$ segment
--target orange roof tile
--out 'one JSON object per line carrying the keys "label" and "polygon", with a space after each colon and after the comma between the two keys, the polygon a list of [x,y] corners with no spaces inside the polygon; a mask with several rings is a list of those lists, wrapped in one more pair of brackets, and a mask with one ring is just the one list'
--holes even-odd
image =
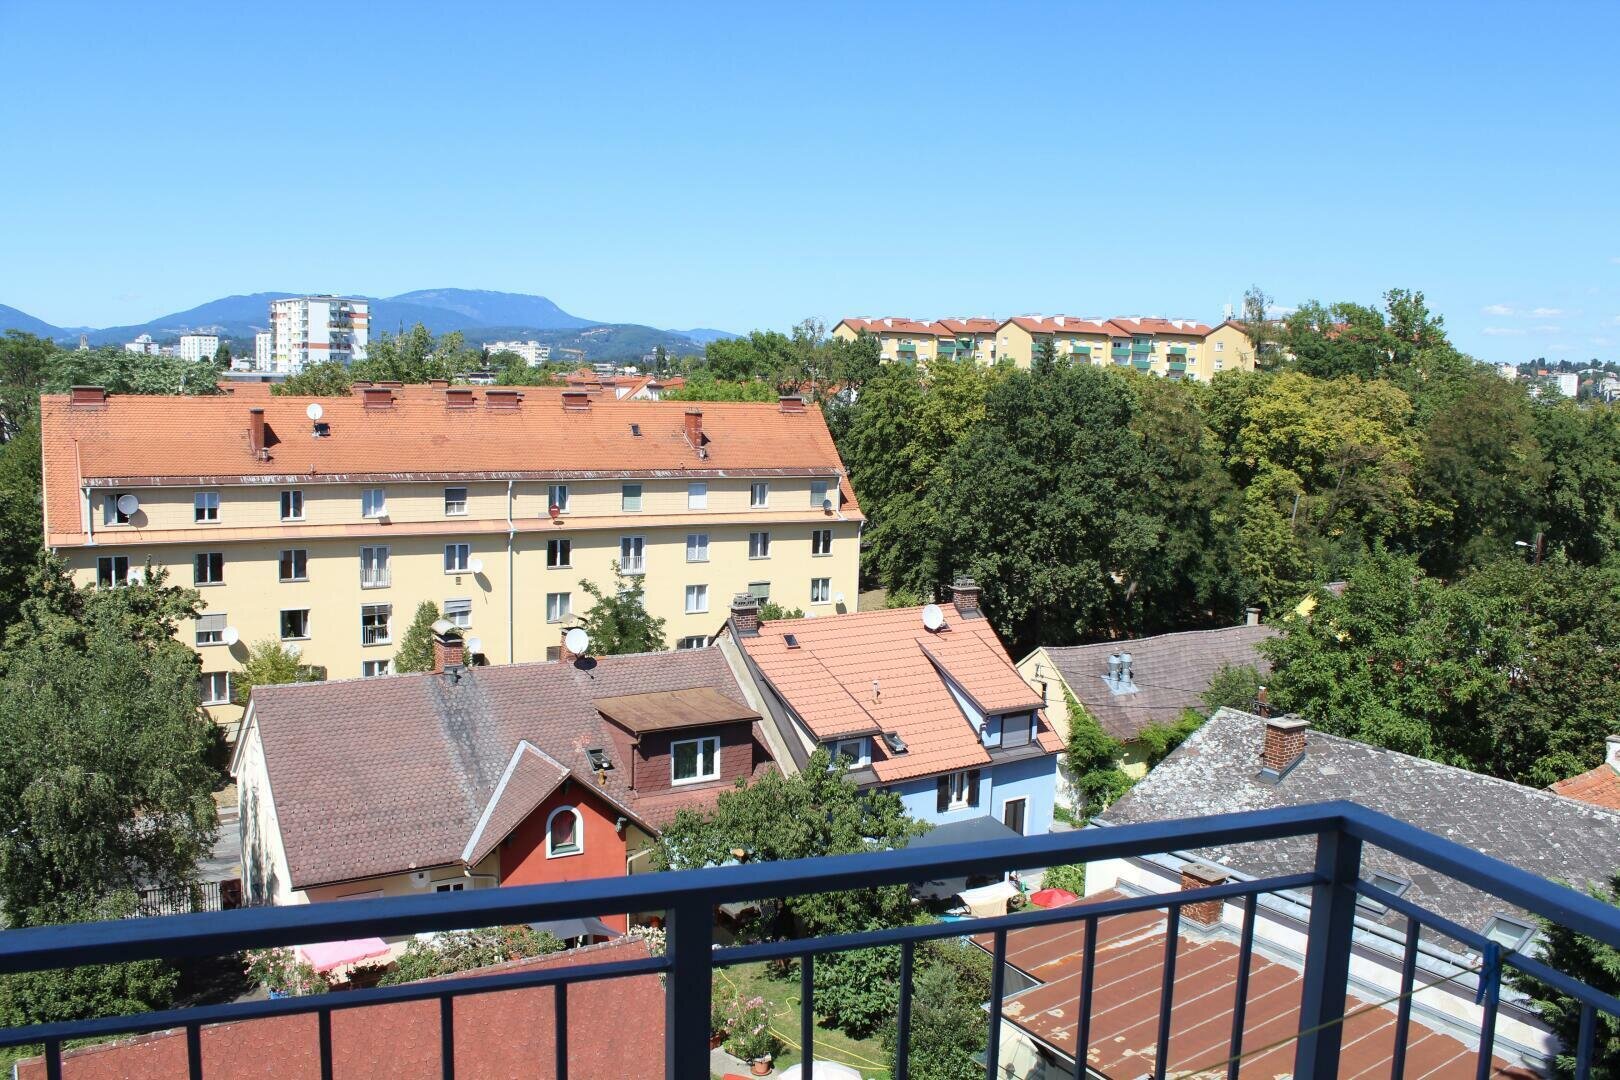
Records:
{"label": "orange roof tile", "polygon": [[1006,320],[1032,333],[1072,333],[1111,334],[1116,333],[1107,320],[1086,319],[1069,316],[1040,316],[1033,315],[1016,317]]}
{"label": "orange roof tile", "polygon": [[[819,739],[863,733],[897,732],[909,747],[903,755],[889,755],[876,745],[872,769],[885,782],[988,764],[991,760],[941,672],[985,711],[1039,710],[1043,700],[1017,673],[988,620],[964,618],[947,605],[945,629],[935,633],[923,627],[920,608],[886,609],[826,617],[771,621],[761,625],[758,636],[738,638],[765,677]],[[1043,720],[1039,744],[1051,753],[1061,749],[1061,741]],[[793,633],[799,646],[789,649],[783,636]]]}
{"label": "orange roof tile", "polygon": [[1550,790],[1559,795],[1608,809],[1620,810],[1620,772],[1615,767],[1605,763],[1587,772],[1552,784]]}
{"label": "orange roof tile", "polygon": [[982,317],[971,317],[967,318],[943,318],[936,321],[935,325],[942,327],[945,331],[954,334],[975,333],[994,333],[1001,325],[998,320]]}
{"label": "orange roof tile", "polygon": [[[102,405],[72,406],[68,394],[41,397],[46,527],[50,544],[81,543],[80,485],[141,487],[163,484],[274,484],[489,477],[499,479],[633,475],[780,475],[837,474],[846,490],[844,516],[860,515],[843,479],[843,467],[820,409],[785,414],[775,403],[613,401],[609,395],[592,398],[589,410],[564,411],[559,388],[524,388],[518,409],[486,408],[489,389],[472,392],[473,408],[447,408],[443,389],[396,387],[390,408],[368,408],[362,398],[109,396]],[[249,408],[264,409],[268,455],[263,461],[249,450]],[[684,436],[687,409],[701,409],[705,457]],[[318,400],[329,435],[316,439],[305,409]]]}
{"label": "orange roof tile", "polygon": [[937,330],[926,323],[902,317],[883,317],[879,318],[848,318],[841,321],[855,330],[864,330],[871,333],[907,334],[921,336],[936,336]]}
{"label": "orange roof tile", "polygon": [[1212,331],[1210,326],[1190,320],[1173,320],[1155,317],[1137,318],[1116,318],[1108,321],[1124,334],[1164,334],[1203,337]]}

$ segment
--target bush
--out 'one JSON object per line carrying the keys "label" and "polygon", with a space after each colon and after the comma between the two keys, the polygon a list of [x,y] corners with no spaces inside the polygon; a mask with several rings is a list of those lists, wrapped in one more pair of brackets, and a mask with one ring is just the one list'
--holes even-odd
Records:
{"label": "bush", "polygon": [[1138,740],[1144,748],[1146,765],[1150,769],[1154,767],[1172,752],[1204,723],[1206,717],[1193,710],[1186,710],[1174,724],[1151,724],[1142,730]]}
{"label": "bush", "polygon": [[282,947],[247,952],[244,956],[248,978],[255,983],[263,986],[273,994],[281,996],[306,996],[326,993],[331,989],[327,980],[306,961],[299,958],[294,949]]}
{"label": "bush", "polygon": [[742,1060],[751,1061],[773,1054],[777,1048],[777,1041],[769,1026],[770,1015],[768,1006],[762,997],[755,996],[747,999],[738,998],[729,1004],[726,1028],[730,1034],[725,1046],[728,1051]]}
{"label": "bush", "polygon": [[1085,896],[1085,864],[1070,864],[1051,867],[1045,870],[1042,879],[1042,888],[1061,888],[1080,896]]}
{"label": "bush", "polygon": [[427,940],[412,940],[391,970],[380,979],[380,985],[391,985],[451,974],[476,968],[561,951],[563,943],[548,933],[538,932],[525,925],[446,932]]}
{"label": "bush", "polygon": [[895,988],[898,984],[900,971],[899,949],[892,946],[827,954],[817,958],[814,969],[816,1011],[825,1022],[854,1038],[862,1038],[876,1031],[895,1014]]}
{"label": "bush", "polygon": [[[985,1049],[987,1028],[983,1004],[990,996],[992,960],[982,949],[955,939],[924,943],[917,951],[917,966],[914,982],[909,1076],[915,1080],[980,1080],[985,1069],[973,1057]],[[897,1048],[895,1025],[885,1028],[884,1045],[892,1057]]]}

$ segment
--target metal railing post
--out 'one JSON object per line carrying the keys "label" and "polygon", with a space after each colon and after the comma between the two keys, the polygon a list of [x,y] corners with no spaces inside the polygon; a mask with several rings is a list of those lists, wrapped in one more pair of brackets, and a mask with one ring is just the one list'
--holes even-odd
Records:
{"label": "metal railing post", "polygon": [[1294,1077],[1298,1080],[1331,1080],[1338,1072],[1357,897],[1355,886],[1360,872],[1361,840],[1336,829],[1318,834],[1315,868],[1319,881],[1312,889]]}
{"label": "metal railing post", "polygon": [[665,988],[665,1068],[667,1080],[710,1076],[708,1043],[711,1015],[713,928],[713,908],[705,898],[685,898],[668,911],[666,950],[671,965]]}

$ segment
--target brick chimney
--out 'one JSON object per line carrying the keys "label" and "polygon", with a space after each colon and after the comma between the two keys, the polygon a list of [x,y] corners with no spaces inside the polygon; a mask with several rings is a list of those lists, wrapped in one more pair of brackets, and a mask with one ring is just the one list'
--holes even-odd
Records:
{"label": "brick chimney", "polygon": [[567,389],[562,392],[562,406],[565,411],[589,411],[590,407],[589,395],[586,391],[577,389]]}
{"label": "brick chimney", "polygon": [[367,386],[362,391],[363,405],[364,409],[392,409],[394,401],[394,396],[391,388],[384,386]]}
{"label": "brick chimney", "polygon": [[1258,779],[1272,783],[1278,782],[1302,760],[1305,753],[1309,721],[1296,716],[1266,717],[1260,758],[1262,765]]}
{"label": "brick chimney", "polygon": [[447,630],[440,628],[436,623],[433,639],[433,672],[437,674],[458,670],[464,666],[465,648],[464,642],[459,630],[453,627]]}
{"label": "brick chimney", "polygon": [[523,394],[517,390],[502,388],[490,388],[485,391],[485,401],[487,409],[512,411],[520,408]]}
{"label": "brick chimney", "polygon": [[449,379],[433,378],[428,380],[428,385],[433,388],[438,389],[447,389],[450,385]]}
{"label": "brick chimney", "polygon": [[[1185,863],[1181,868],[1181,891],[1185,892],[1226,884],[1230,879],[1229,874],[1222,868],[1206,863]],[[1225,901],[1218,899],[1208,899],[1187,904],[1182,907],[1182,919],[1196,926],[1211,929],[1220,925]]]}
{"label": "brick chimney", "polygon": [[695,448],[699,448],[703,445],[702,414],[701,409],[687,408],[684,414],[684,430],[687,441]]}
{"label": "brick chimney", "polygon": [[747,637],[757,636],[759,625],[759,600],[750,593],[736,593],[732,601],[730,619],[735,635]]}
{"label": "brick chimney", "polygon": [[950,587],[952,601],[958,613],[964,618],[979,618],[982,590],[971,577],[962,576],[955,579]]}
{"label": "brick chimney", "polygon": [[1606,763],[1619,774],[1620,772],[1620,735],[1612,735],[1607,737],[1606,744]]}
{"label": "brick chimney", "polygon": [[472,409],[475,405],[474,393],[471,388],[461,387],[450,387],[445,389],[445,405],[447,409]]}
{"label": "brick chimney", "polygon": [[571,665],[578,659],[580,654],[575,653],[568,647],[567,640],[567,635],[570,628],[565,628],[562,632],[562,636],[559,649],[559,662]]}
{"label": "brick chimney", "polygon": [[71,390],[70,405],[74,407],[97,407],[105,405],[107,397],[107,391],[101,386],[73,386]]}
{"label": "brick chimney", "polygon": [[806,406],[804,398],[800,395],[781,395],[779,399],[779,407],[782,414],[802,414],[806,412]]}
{"label": "brick chimney", "polygon": [[265,421],[264,410],[261,406],[249,409],[249,441],[251,453],[257,457],[263,455],[265,448]]}

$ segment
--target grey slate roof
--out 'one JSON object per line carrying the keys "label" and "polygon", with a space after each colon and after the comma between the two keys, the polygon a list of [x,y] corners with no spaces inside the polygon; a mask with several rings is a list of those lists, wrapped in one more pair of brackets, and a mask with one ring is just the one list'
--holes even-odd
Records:
{"label": "grey slate roof", "polygon": [[[1315,731],[1308,732],[1305,758],[1273,786],[1256,781],[1265,721],[1249,713],[1223,708],[1102,816],[1110,824],[1135,823],[1348,799],[1536,874],[1584,888],[1591,882],[1605,882],[1620,865],[1620,814],[1540,790]],[[1375,869],[1413,881],[1403,896],[1464,926],[1481,931],[1493,913],[1525,918],[1500,900],[1370,846],[1363,852],[1363,878]],[[1311,870],[1313,840],[1299,839],[1203,849],[1197,856],[1257,877]],[[1379,920],[1389,926],[1405,925],[1403,918],[1390,911]]]}
{"label": "grey slate roof", "polygon": [[[726,783],[717,781],[641,798],[628,787],[629,772],[593,703],[596,698],[710,686],[747,710],[746,700],[719,648],[601,657],[588,669],[560,662],[466,668],[456,682],[443,675],[419,674],[256,688],[252,703],[294,889],[458,862],[519,743],[525,739],[600,794],[652,828],[663,826],[680,807],[709,805]],[[603,749],[615,764],[599,786],[585,751]],[[755,773],[771,761],[756,727]]]}
{"label": "grey slate roof", "polygon": [[[1221,629],[1175,633],[1140,639],[1066,647],[1046,647],[1046,652],[1078,701],[1111,737],[1122,742],[1134,741],[1148,725],[1174,723],[1185,709],[1203,707],[1202,695],[1222,667],[1254,666],[1263,676],[1271,669],[1255,646],[1279,632],[1269,625],[1241,625]],[[1131,652],[1136,693],[1114,694],[1104,680],[1110,653]]]}

